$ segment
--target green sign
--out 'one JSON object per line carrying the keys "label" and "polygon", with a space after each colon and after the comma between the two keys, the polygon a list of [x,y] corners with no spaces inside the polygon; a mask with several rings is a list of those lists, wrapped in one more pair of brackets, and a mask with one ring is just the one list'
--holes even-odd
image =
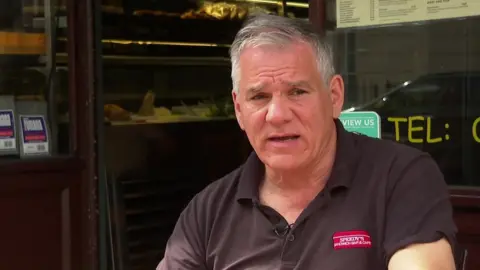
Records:
{"label": "green sign", "polygon": [[370,111],[360,111],[356,112],[342,112],[339,118],[343,125],[346,130],[351,132],[358,133],[371,137],[376,138],[381,138],[381,131],[380,116],[376,112]]}

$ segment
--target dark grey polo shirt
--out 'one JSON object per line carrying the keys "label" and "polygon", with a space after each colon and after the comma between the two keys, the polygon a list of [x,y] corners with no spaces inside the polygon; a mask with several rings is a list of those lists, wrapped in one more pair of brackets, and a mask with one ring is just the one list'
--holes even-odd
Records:
{"label": "dark grey polo shirt", "polygon": [[439,168],[429,155],[398,143],[370,138],[345,131],[340,123],[336,121],[338,141],[334,167],[325,189],[313,200],[300,216],[296,223],[290,226],[276,211],[259,203],[258,187],[264,173],[264,166],[253,152],[244,165],[206,188],[194,198],[182,213],[167,246],[164,258],[157,269],[168,270],[208,269],[221,270],[244,269],[267,270],[294,269],[305,270],[321,269],[330,270],[359,270],[386,269],[390,257],[398,250],[410,244],[435,241],[445,236],[454,247],[456,233],[448,191]]}

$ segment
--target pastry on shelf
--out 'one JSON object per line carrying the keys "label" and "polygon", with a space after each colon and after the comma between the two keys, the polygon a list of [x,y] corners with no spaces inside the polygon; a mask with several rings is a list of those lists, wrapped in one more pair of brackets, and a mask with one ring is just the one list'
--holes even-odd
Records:
{"label": "pastry on shelf", "polygon": [[108,104],[104,105],[104,114],[107,119],[111,121],[127,121],[131,120],[131,116],[130,112],[127,111],[119,106],[115,104]]}
{"label": "pastry on shelf", "polygon": [[101,7],[102,11],[107,13],[122,14],[124,13],[123,5],[123,0],[102,0],[101,3]]}
{"label": "pastry on shelf", "polygon": [[183,19],[193,19],[197,18],[197,15],[195,10],[190,10],[184,13],[180,16]]}
{"label": "pastry on shelf", "polygon": [[101,8],[103,12],[117,14],[123,14],[124,12],[124,11],[123,7],[111,5],[102,5]]}
{"label": "pastry on shelf", "polygon": [[153,91],[148,91],[145,95],[141,106],[138,112],[138,115],[141,116],[154,116],[155,114],[155,108],[154,104],[155,100],[155,93],[151,92]]}
{"label": "pastry on shelf", "polygon": [[181,15],[181,19],[206,19],[229,20],[244,19],[247,15],[248,11],[245,7],[235,4],[223,2],[204,2],[203,6],[197,10],[190,10]]}

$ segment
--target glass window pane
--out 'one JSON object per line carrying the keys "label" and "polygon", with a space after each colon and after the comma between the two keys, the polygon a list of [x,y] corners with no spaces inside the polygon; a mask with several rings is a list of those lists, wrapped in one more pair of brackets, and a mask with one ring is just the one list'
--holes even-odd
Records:
{"label": "glass window pane", "polygon": [[68,140],[68,90],[66,70],[56,64],[57,40],[59,33],[65,34],[66,27],[65,7],[61,5],[55,7],[51,1],[30,1],[4,0],[0,3],[0,148],[0,155],[5,159],[9,159],[65,155],[69,153]]}
{"label": "glass window pane", "polygon": [[328,33],[334,47],[337,70],[346,78],[346,100],[345,109],[356,110],[371,110],[379,113],[382,120],[382,135],[384,139],[389,139],[415,147],[430,153],[437,162],[444,173],[447,183],[453,185],[479,186],[479,167],[473,164],[479,159],[480,143],[475,136],[479,126],[475,124],[480,114],[478,110],[480,100],[474,98],[480,90],[477,79],[480,68],[480,27],[479,15],[458,19],[437,20],[403,24],[339,29],[332,27]]}
{"label": "glass window pane", "polygon": [[103,1],[102,14],[103,103],[105,118],[105,166],[110,179],[122,187],[115,203],[124,206],[125,229],[118,228],[117,233],[126,243],[124,248],[128,253],[119,264],[148,269],[154,269],[162,257],[166,242],[182,209],[195,194],[209,184],[232,170],[243,162],[250,150],[249,144],[235,119],[231,99],[232,82],[230,76],[231,71],[228,50],[233,39],[248,14],[255,12],[263,12],[308,19],[308,1],[286,1],[286,7],[281,6],[283,1],[268,0],[216,1],[201,1],[179,0],[171,1],[131,0],[115,1]]}

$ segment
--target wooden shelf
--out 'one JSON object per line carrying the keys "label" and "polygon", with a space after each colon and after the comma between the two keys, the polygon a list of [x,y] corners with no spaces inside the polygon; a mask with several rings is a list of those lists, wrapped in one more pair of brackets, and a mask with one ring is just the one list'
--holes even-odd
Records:
{"label": "wooden shelf", "polygon": [[106,123],[112,126],[119,126],[142,125],[161,124],[178,123],[201,122],[222,121],[231,120],[235,120],[235,116],[227,117],[214,117],[192,116],[186,116],[180,115],[178,116],[167,116],[155,119],[138,120],[124,121],[111,121]]}
{"label": "wooden shelf", "polygon": [[[111,55],[103,55],[102,59],[106,65],[153,65],[160,66],[158,65],[177,66],[230,66],[230,59],[225,57],[154,57],[133,56]],[[58,53],[56,57],[56,62],[59,64],[66,64],[68,61],[68,55],[65,53]],[[47,59],[42,59],[41,61],[45,62]]]}
{"label": "wooden shelf", "polygon": [[84,165],[80,159],[68,156],[53,156],[51,157],[39,157],[24,159],[20,159],[19,157],[5,158],[0,159],[0,173],[3,175],[7,174],[28,173],[34,173],[43,172],[48,173],[74,170],[81,169]]}

